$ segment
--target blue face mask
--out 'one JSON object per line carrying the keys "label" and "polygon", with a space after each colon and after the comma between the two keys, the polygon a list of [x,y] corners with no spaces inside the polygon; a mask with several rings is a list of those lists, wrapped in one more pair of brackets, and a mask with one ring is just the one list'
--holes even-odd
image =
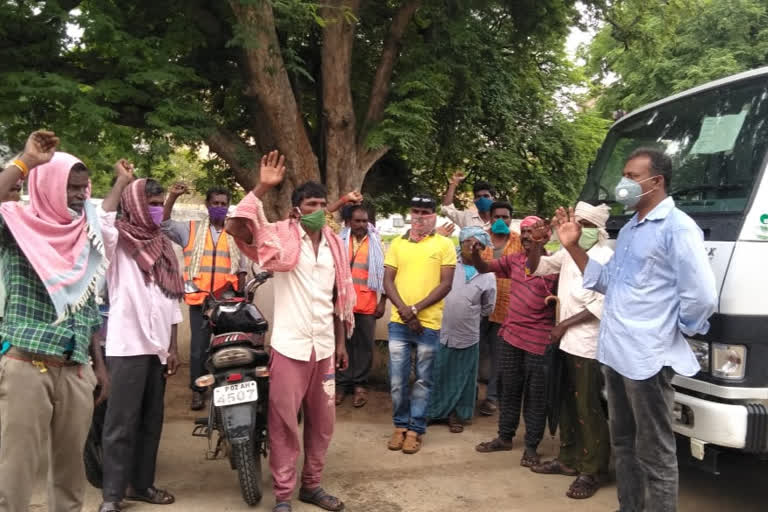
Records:
{"label": "blue face mask", "polygon": [[495,234],[506,235],[510,234],[510,230],[506,223],[505,223],[503,219],[498,219],[491,225],[491,231]]}
{"label": "blue face mask", "polygon": [[616,201],[624,205],[629,208],[634,208],[643,196],[653,191],[653,189],[643,194],[641,184],[642,183],[651,179],[654,177],[638,182],[625,177],[622,177],[615,189],[615,195]]}
{"label": "blue face mask", "polygon": [[462,266],[464,267],[465,275],[466,282],[469,282],[478,272],[476,268],[476,267],[465,264]]}
{"label": "blue face mask", "polygon": [[480,197],[474,201],[474,203],[479,212],[486,212],[490,211],[491,205],[493,204],[493,200],[489,198],[485,197]]}

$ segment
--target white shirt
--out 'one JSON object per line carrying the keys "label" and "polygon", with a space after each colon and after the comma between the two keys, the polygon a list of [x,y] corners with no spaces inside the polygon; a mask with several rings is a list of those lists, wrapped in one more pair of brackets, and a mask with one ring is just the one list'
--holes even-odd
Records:
{"label": "white shirt", "polygon": [[[577,356],[590,359],[596,359],[600,324],[603,308],[604,296],[597,292],[588,290],[582,287],[583,279],[582,274],[570,255],[564,248],[551,255],[541,257],[539,264],[534,275],[545,275],[559,273],[558,292],[558,297],[560,301],[560,321],[588,309],[596,318],[575,325],[567,329],[560,342],[560,349],[567,353]],[[609,261],[614,251],[604,242],[599,242],[587,252],[591,259],[601,263]]]}
{"label": "white shirt", "polygon": [[183,322],[179,301],[168,298],[154,282],[146,283],[143,274],[135,260],[127,254],[125,250],[118,246],[118,232],[114,225],[116,212],[108,213],[99,208],[103,239],[107,257],[110,263],[106,276],[110,303],[110,313],[106,341],[106,356],[111,357],[122,357],[142,355],[157,355],[162,364],[166,363],[169,352],[172,325]]}
{"label": "white shirt", "polygon": [[274,277],[274,327],[271,339],[271,348],[289,358],[302,361],[310,361],[313,348],[318,361],[332,356],[335,351],[334,316],[333,293],[335,282],[335,267],[333,257],[327,241],[322,235],[316,257],[311,239],[302,228],[301,251],[297,266],[289,272],[277,272]]}

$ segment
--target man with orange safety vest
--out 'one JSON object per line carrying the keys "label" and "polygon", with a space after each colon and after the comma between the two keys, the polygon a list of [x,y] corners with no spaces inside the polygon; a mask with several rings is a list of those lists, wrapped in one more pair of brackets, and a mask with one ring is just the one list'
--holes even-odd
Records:
{"label": "man with orange safety vest", "polygon": [[350,364],[347,369],[336,373],[336,405],[341,404],[347,394],[354,391],[353,406],[357,408],[364,406],[367,402],[367,383],[373,360],[373,352],[376,320],[385,314],[386,298],[383,287],[384,261],[383,247],[375,227],[370,223],[367,209],[360,204],[354,204],[347,210],[349,225],[343,229],[340,235],[348,252],[353,284],[356,294],[356,303],[354,308],[355,328],[351,337],[345,341]]}
{"label": "man with orange safety vest", "polygon": [[192,389],[191,410],[202,410],[205,406],[205,390],[195,385],[195,380],[206,372],[204,366],[210,339],[209,328],[203,317],[203,304],[209,293],[219,298],[226,290],[242,290],[247,270],[247,258],[241,254],[231,236],[225,231],[224,226],[231,199],[230,191],[224,188],[213,187],[207,191],[205,203],[208,211],[208,216],[201,220],[179,221],[170,220],[171,213],[176,200],[182,195],[188,193],[188,187],[182,183],[178,183],[171,187],[165,204],[163,230],[169,238],[183,248],[184,260],[184,280],[193,282],[201,292],[185,294],[185,301],[189,306],[189,314],[191,330],[190,353],[190,388]]}

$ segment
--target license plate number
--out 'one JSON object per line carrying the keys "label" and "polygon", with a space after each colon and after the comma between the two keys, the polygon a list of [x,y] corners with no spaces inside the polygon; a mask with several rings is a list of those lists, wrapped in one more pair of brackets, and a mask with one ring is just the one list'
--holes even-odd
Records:
{"label": "license plate number", "polygon": [[258,397],[257,381],[249,381],[215,388],[213,393],[214,403],[215,406],[225,406],[256,401]]}

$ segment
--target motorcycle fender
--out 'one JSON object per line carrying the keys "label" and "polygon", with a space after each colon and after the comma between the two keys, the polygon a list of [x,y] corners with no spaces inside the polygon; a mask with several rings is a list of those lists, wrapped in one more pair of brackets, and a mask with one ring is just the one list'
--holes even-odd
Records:
{"label": "motorcycle fender", "polygon": [[221,418],[223,426],[227,439],[231,442],[245,441],[251,438],[256,420],[256,402],[221,407]]}

